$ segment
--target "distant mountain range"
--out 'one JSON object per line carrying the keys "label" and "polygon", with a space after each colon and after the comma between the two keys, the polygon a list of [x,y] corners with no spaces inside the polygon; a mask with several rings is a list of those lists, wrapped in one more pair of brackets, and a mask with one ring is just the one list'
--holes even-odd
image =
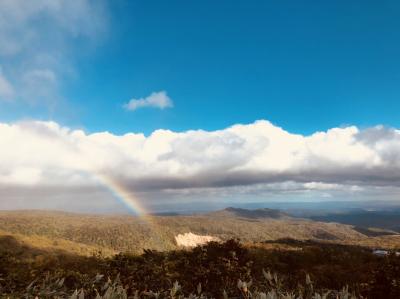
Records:
{"label": "distant mountain range", "polygon": [[233,217],[253,219],[263,219],[268,218],[275,219],[290,218],[290,215],[286,213],[279,210],[266,208],[254,209],[253,210],[240,208],[228,207],[228,208],[221,210],[209,213],[210,216],[219,217]]}
{"label": "distant mountain range", "polygon": [[335,222],[339,223],[352,225],[361,228],[365,229],[372,228],[376,228],[388,230],[395,232],[400,233],[400,209],[395,208],[390,210],[383,210],[373,211],[360,209],[347,211],[340,213],[329,213],[318,215],[311,216],[310,219],[317,221],[330,222]]}

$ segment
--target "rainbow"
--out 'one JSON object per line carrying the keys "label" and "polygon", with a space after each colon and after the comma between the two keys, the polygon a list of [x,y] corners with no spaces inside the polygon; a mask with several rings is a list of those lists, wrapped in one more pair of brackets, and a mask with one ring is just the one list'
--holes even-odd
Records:
{"label": "rainbow", "polygon": [[95,177],[98,182],[112,193],[124,206],[128,208],[129,212],[136,215],[140,216],[142,218],[147,218],[149,213],[146,209],[141,203],[140,199],[132,192],[116,180],[109,176],[101,174],[96,174]]}
{"label": "rainbow", "polygon": [[158,244],[162,244],[161,233],[159,224],[155,220],[141,203],[141,200],[135,196],[133,192],[129,190],[124,186],[116,180],[109,176],[102,174],[96,174],[95,177],[99,183],[111,192],[120,202],[126,206],[131,213],[139,216],[139,220],[144,224],[150,229],[148,237],[152,239]]}
{"label": "rainbow", "polygon": [[152,238],[159,240],[159,226],[150,215],[146,208],[141,204],[141,200],[135,196],[133,192],[129,190],[124,186],[116,180],[109,176],[102,174],[98,174],[95,176],[98,182],[113,194],[115,198],[119,200],[125,207],[127,207],[130,213],[138,216],[138,219],[155,233]]}

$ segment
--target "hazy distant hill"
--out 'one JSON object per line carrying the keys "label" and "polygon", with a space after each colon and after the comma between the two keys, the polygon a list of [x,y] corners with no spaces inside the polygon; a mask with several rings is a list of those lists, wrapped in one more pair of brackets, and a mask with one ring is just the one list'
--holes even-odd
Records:
{"label": "hazy distant hill", "polygon": [[391,230],[400,233],[400,209],[396,208],[391,210],[371,211],[359,209],[354,211],[350,211],[343,213],[329,213],[321,215],[310,217],[312,219],[318,221],[331,222],[335,222],[352,225],[365,229],[372,228],[378,228],[382,229]]}
{"label": "hazy distant hill", "polygon": [[307,239],[373,246],[389,246],[400,245],[400,238],[394,239],[390,236],[370,238],[356,230],[352,226],[335,223],[326,223],[292,217],[278,210],[266,209],[250,210],[231,208],[207,214],[192,215],[158,216],[149,216],[145,219],[124,215],[90,215],[59,212],[37,211],[0,211],[0,236],[12,235],[26,244],[45,249],[62,249],[82,254],[88,254],[96,249],[108,254],[120,251],[140,252],[144,249],[168,250],[177,248],[175,237],[179,234],[191,233],[210,236],[223,240],[238,238],[245,242],[256,242],[288,238],[303,240]]}

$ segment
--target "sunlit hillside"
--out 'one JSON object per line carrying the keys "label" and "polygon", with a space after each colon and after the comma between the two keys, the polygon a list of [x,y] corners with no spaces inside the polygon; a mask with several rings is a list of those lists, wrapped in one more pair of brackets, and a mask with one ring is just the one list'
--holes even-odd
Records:
{"label": "sunlit hillside", "polygon": [[392,248],[400,245],[400,237],[394,233],[388,235],[387,231],[381,231],[381,235],[369,236],[360,232],[349,225],[320,222],[292,217],[276,210],[263,209],[255,210],[234,209],[231,208],[211,213],[185,216],[147,216],[143,218],[133,216],[76,214],[61,212],[29,211],[6,211],[0,212],[1,235],[12,235],[23,242],[39,248],[51,248],[65,250],[80,254],[90,254],[95,250],[107,255],[117,252],[130,252],[139,253],[146,249],[165,250],[178,249],[176,237],[181,234],[192,233],[201,236],[210,236],[223,241],[233,238],[239,239],[243,242],[255,242],[288,238],[300,240],[318,240],[326,242]]}

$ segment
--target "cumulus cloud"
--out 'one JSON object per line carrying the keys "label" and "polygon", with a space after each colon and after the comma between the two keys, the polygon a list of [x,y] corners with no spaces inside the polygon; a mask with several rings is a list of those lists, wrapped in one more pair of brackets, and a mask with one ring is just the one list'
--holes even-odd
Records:
{"label": "cumulus cloud", "polygon": [[[281,194],[289,198],[300,196],[319,198],[340,196],[344,198],[366,198],[372,194],[380,198],[395,198],[399,195],[400,167],[400,130],[378,127],[362,130],[355,127],[335,128],[305,136],[291,133],[266,121],[262,120],[246,125],[239,124],[221,130],[211,131],[196,130],[177,133],[167,130],[157,130],[149,136],[131,133],[123,135],[116,135],[106,132],[101,132],[89,134],[81,130],[73,130],[52,122],[24,122],[9,124],[0,124],[0,189],[31,190],[46,190],[47,194],[60,194],[60,190],[73,190],[77,193],[94,192],[99,185],[98,177],[103,178],[136,193],[151,194],[156,201],[165,198],[180,198],[184,200],[200,194],[217,198],[222,197],[255,195],[264,196]],[[87,200],[95,202],[95,197],[89,195]]]}
{"label": "cumulus cloud", "polygon": [[158,91],[160,92],[155,92],[151,93],[148,97],[136,99],[132,99],[127,103],[122,106],[127,110],[132,111],[145,107],[150,107],[154,108],[163,109],[173,107],[173,103],[171,99],[170,99],[165,91]]}
{"label": "cumulus cloud", "polygon": [[[34,0],[30,1],[18,0],[0,0],[0,57],[2,61],[3,73],[0,77],[0,97],[19,101],[28,101],[36,104],[41,103],[47,105],[50,99],[59,99],[59,80],[54,79],[67,77],[74,73],[73,61],[74,45],[74,40],[81,38],[92,41],[105,32],[106,24],[106,12],[102,1],[78,0],[74,1],[62,0]],[[85,45],[80,41],[80,46]]]}

